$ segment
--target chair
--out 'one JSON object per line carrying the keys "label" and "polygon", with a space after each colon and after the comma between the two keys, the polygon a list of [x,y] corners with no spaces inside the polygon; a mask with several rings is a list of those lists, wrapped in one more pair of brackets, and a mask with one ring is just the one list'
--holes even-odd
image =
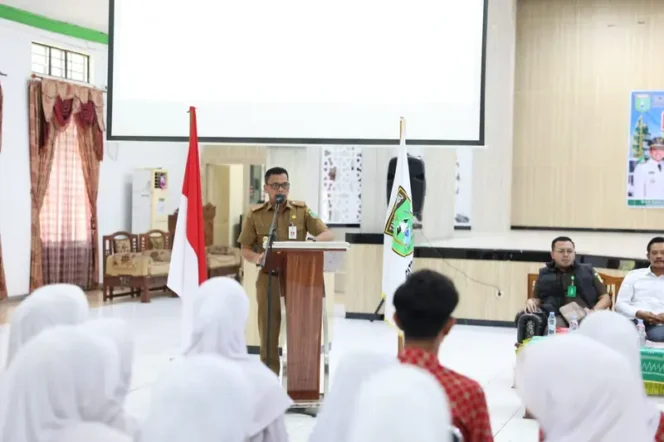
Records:
{"label": "chair", "polygon": [[[134,297],[139,293],[142,286],[142,282],[139,277],[147,271],[148,263],[147,261],[138,250],[138,236],[128,232],[120,231],[112,234],[103,236],[102,240],[103,250],[103,300],[112,299],[116,296],[129,296]],[[114,287],[129,287],[131,291],[115,294],[114,292]]]}

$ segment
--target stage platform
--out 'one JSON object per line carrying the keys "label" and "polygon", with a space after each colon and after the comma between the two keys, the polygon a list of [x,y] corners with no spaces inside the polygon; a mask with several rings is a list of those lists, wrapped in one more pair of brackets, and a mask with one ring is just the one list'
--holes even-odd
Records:
{"label": "stage platform", "polygon": [[[514,230],[501,234],[478,234],[471,231],[456,231],[452,238],[441,241],[430,241],[415,231],[416,246],[414,260],[414,269],[428,268],[442,272],[452,278],[460,292],[461,298],[456,314],[459,322],[474,325],[512,325],[515,314],[522,308],[527,296],[527,275],[538,271],[550,258],[551,241],[558,236],[569,236],[576,244],[577,258],[580,262],[592,264],[599,272],[614,276],[621,276],[631,269],[647,266],[646,255],[647,242],[657,234],[586,232],[539,230]],[[348,233],[345,239],[352,245],[346,257],[344,280],[344,301],[347,318],[371,319],[380,299],[382,271],[382,233]]]}

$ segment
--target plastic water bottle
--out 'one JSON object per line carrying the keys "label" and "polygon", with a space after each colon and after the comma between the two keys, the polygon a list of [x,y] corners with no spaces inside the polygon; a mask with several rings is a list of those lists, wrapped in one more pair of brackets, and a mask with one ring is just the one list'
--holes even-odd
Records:
{"label": "plastic water bottle", "polygon": [[554,335],[556,332],[556,319],[554,311],[549,313],[547,331],[548,329],[548,335]]}
{"label": "plastic water bottle", "polygon": [[642,319],[638,319],[637,322],[637,331],[639,339],[639,343],[641,347],[645,347],[646,341],[646,329],[644,323]]}
{"label": "plastic water bottle", "polygon": [[579,325],[578,322],[577,317],[576,315],[572,315],[569,325],[569,331],[572,332],[577,330]]}

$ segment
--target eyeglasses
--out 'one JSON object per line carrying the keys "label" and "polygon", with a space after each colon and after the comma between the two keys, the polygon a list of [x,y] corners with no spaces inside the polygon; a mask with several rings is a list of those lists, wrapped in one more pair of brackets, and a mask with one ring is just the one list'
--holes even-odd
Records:
{"label": "eyeglasses", "polygon": [[270,188],[276,191],[277,190],[281,189],[285,190],[289,190],[290,184],[291,183],[285,182],[283,183],[277,183],[267,184]]}

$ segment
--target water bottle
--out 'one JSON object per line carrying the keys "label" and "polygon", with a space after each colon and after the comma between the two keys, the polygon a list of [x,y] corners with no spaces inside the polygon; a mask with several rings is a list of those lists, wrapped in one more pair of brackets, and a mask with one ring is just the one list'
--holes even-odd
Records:
{"label": "water bottle", "polygon": [[637,319],[637,331],[639,339],[639,343],[641,347],[644,347],[646,343],[646,329],[644,323],[642,319]]}
{"label": "water bottle", "polygon": [[572,332],[577,330],[579,325],[578,322],[577,317],[576,315],[572,315],[569,325],[569,331]]}
{"label": "water bottle", "polygon": [[549,313],[548,322],[548,328],[547,326],[548,334],[549,336],[554,335],[556,332],[556,319],[554,311]]}

